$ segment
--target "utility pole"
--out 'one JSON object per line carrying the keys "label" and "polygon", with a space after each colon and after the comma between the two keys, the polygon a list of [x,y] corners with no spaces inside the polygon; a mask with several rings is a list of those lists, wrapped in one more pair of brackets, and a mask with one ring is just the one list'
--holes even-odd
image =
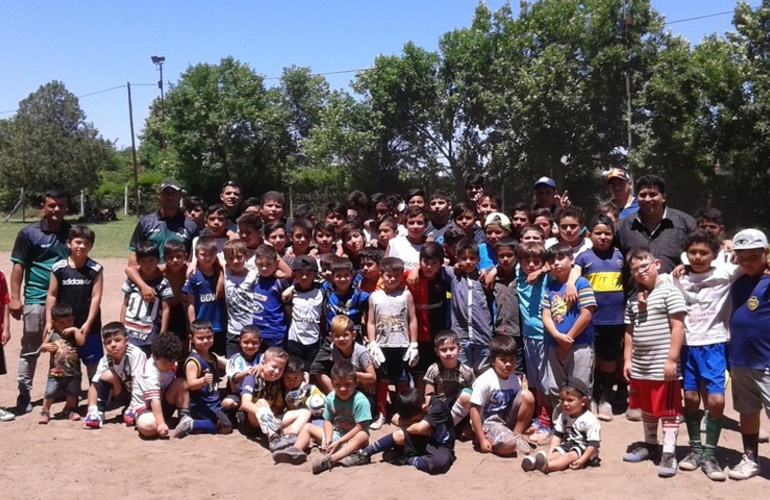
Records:
{"label": "utility pole", "polygon": [[134,185],[135,207],[135,214],[138,218],[141,214],[140,199],[138,176],[138,170],[139,170],[136,150],[134,126],[132,102],[131,86],[130,82],[127,82],[128,103],[129,111],[132,155],[133,167]]}
{"label": "utility pole", "polygon": [[627,66],[625,74],[625,81],[627,116],[627,156],[630,156],[632,145],[632,61],[630,31],[634,25],[633,17],[631,12],[632,4],[631,0],[625,0],[623,5],[622,20],[621,20],[627,55]]}

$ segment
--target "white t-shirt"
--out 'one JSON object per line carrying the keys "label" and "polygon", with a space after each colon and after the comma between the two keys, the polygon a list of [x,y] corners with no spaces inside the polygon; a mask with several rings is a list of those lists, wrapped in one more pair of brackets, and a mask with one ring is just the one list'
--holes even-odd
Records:
{"label": "white t-shirt", "polygon": [[152,399],[161,399],[165,390],[169,387],[176,377],[174,370],[164,371],[160,371],[155,362],[154,358],[150,357],[141,368],[132,389],[131,409],[135,411],[141,409],[149,407],[149,404]]}
{"label": "white t-shirt", "polygon": [[521,390],[521,386],[518,379],[515,375],[511,375],[508,379],[500,379],[494,369],[490,368],[478,377],[473,385],[473,391],[471,397],[471,404],[476,405],[481,407],[481,416],[482,422],[488,418],[495,415],[505,418],[505,414],[509,407],[513,402],[517,395]]}
{"label": "white t-shirt", "polygon": [[254,310],[253,287],[259,275],[254,271],[250,271],[246,274],[242,276],[233,275],[229,269],[225,269],[225,300],[228,317],[227,328],[229,334],[238,336],[245,325],[252,325]]}
{"label": "white t-shirt", "polygon": [[588,446],[592,446],[599,447],[601,438],[600,436],[601,426],[596,416],[589,411],[584,412],[576,418],[574,418],[564,411],[560,402],[554,410],[553,417],[553,427],[554,433],[562,439],[562,445],[569,444],[577,445],[584,448]]}
{"label": "white t-shirt", "polygon": [[408,347],[410,343],[408,305],[408,299],[412,295],[405,287],[392,294],[388,294],[383,290],[376,290],[369,298],[370,303],[373,307],[374,321],[376,326],[375,339],[380,347],[392,348]]}
{"label": "white t-shirt", "polygon": [[112,369],[121,381],[126,381],[131,378],[137,377],[141,370],[147,359],[145,353],[139,348],[131,344],[128,344],[126,352],[120,362],[115,362],[111,356],[107,355],[103,356],[99,362],[95,373],[91,381],[97,383],[100,379],[102,374],[108,370]]}
{"label": "white t-shirt", "polygon": [[261,361],[261,354],[257,353],[253,360],[249,361],[244,358],[242,353],[239,352],[230,357],[227,362],[225,374],[230,381],[232,392],[236,394],[240,394],[242,379],[241,382],[236,383],[232,381],[233,376],[253,366],[259,365]]}
{"label": "white t-shirt", "polygon": [[288,339],[306,345],[317,344],[321,338],[321,322],[324,309],[324,294],[320,287],[314,287],[306,291],[297,291],[296,287],[291,300],[292,308],[292,313],[291,322],[288,332]]}
{"label": "white t-shirt", "polygon": [[414,244],[409,241],[406,236],[398,236],[398,237],[391,239],[388,244],[388,255],[391,257],[396,257],[401,259],[404,263],[404,270],[410,270],[419,266],[420,259],[419,255],[422,248],[423,244]]}

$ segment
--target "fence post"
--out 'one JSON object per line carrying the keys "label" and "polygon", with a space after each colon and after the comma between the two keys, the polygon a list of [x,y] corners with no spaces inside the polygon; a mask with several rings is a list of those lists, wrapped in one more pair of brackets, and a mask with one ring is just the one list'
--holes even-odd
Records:
{"label": "fence post", "polygon": [[128,216],[128,185],[127,183],[124,187],[124,216]]}
{"label": "fence post", "polygon": [[80,217],[85,217],[85,204],[84,191],[82,188],[80,191]]}
{"label": "fence post", "polygon": [[21,208],[22,222],[26,224],[26,205],[25,190],[22,186],[20,195],[21,201]]}

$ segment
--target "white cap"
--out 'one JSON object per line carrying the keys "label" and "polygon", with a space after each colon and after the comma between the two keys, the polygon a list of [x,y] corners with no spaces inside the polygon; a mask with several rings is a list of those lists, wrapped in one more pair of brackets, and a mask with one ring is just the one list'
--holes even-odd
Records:
{"label": "white cap", "polygon": [[737,233],[733,238],[733,250],[735,251],[755,249],[766,249],[768,246],[768,241],[766,236],[762,231],[755,229],[746,229]]}

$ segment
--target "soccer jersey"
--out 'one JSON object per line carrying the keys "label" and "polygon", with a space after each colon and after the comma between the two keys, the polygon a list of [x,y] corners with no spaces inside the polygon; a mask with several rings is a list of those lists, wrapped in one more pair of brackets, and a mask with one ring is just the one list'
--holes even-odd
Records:
{"label": "soccer jersey", "polygon": [[334,317],[339,314],[345,315],[349,317],[353,323],[356,332],[361,339],[363,313],[368,310],[368,303],[370,294],[352,286],[346,294],[342,295],[336,292],[332,284],[326,281],[322,288],[324,292],[327,306],[326,316],[327,332],[331,332],[331,322]]}
{"label": "soccer jersey", "polygon": [[408,301],[411,295],[407,288],[401,288],[390,294],[382,290],[375,291],[369,299],[373,307],[374,320],[376,329],[375,339],[379,346],[387,348],[394,347],[408,347],[410,342],[409,327]]}
{"label": "soccer jersey", "polygon": [[428,446],[439,447],[446,448],[453,451],[455,442],[455,427],[451,411],[446,402],[440,399],[432,398],[428,407],[428,410],[422,420],[430,425],[430,432],[426,435],[420,435],[410,434],[409,437],[413,448],[417,455],[425,455],[428,451]]}
{"label": "soccer jersey", "polygon": [[24,290],[25,304],[45,304],[49,286],[51,267],[56,261],[67,258],[70,253],[66,243],[71,226],[67,221],[63,221],[58,231],[53,231],[44,218],[38,222],[33,223],[22,229],[17,235],[10,260],[16,264],[20,264],[24,269]]}
{"label": "soccer jersey", "polygon": [[275,341],[283,339],[287,332],[286,317],[284,309],[284,305],[281,299],[281,293],[287,286],[287,282],[282,279],[278,279],[272,276],[268,277],[259,276],[255,284],[253,291],[254,311],[253,324],[259,327],[263,338]]}
{"label": "soccer jersey", "polygon": [[563,410],[561,403],[554,409],[553,416],[553,427],[554,435],[558,437],[562,440],[561,446],[568,449],[573,445],[583,450],[588,446],[600,447],[601,435],[601,426],[596,416],[587,410],[577,417],[573,417]]}
{"label": "soccer jersey", "polygon": [[[432,342],[435,333],[441,330],[450,328],[451,323],[450,312],[451,285],[449,275],[442,269],[431,281],[421,276],[415,286],[407,286],[413,297],[418,327],[418,334],[417,341],[422,342]],[[404,272],[404,282],[408,273]]]}
{"label": "soccer jersey", "polygon": [[388,244],[389,251],[388,255],[391,257],[396,257],[401,259],[404,263],[404,270],[410,270],[419,266],[420,257],[419,257],[423,244],[424,243],[416,244],[410,242],[406,236],[391,239]]}
{"label": "soccer jersey", "polygon": [[225,310],[222,303],[217,299],[216,294],[217,282],[219,277],[219,273],[215,273],[211,275],[204,274],[198,267],[188,278],[182,290],[186,294],[194,296],[194,307],[196,315],[196,319],[207,320],[211,322],[214,333],[223,332]]}
{"label": "soccer jersey", "polygon": [[574,263],[581,268],[583,277],[587,279],[593,290],[597,306],[593,314],[592,321],[594,325],[623,325],[624,299],[622,273],[624,262],[623,257],[619,250],[613,248],[606,252],[597,252],[594,248],[577,256]]}
{"label": "soccer jersey", "polygon": [[132,235],[129,247],[130,251],[136,251],[136,244],[142,241],[150,241],[156,244],[159,249],[161,260],[163,262],[165,242],[173,240],[180,241],[185,245],[185,249],[188,255],[191,253],[191,244],[193,239],[198,233],[198,229],[196,223],[192,220],[188,218],[179,210],[175,216],[167,218],[162,215],[160,211],[158,211],[145,216],[138,222]]}
{"label": "soccer jersey", "polygon": [[331,422],[335,431],[343,435],[348,432],[357,424],[361,424],[364,431],[369,432],[369,426],[372,419],[371,408],[368,398],[361,392],[356,390],[352,396],[346,400],[342,400],[338,398],[334,390],[327,397],[326,406],[324,412],[324,419]]}
{"label": "soccer jersey", "polygon": [[458,362],[457,367],[450,369],[445,368],[438,363],[431,364],[424,375],[424,382],[433,385],[434,389],[433,397],[445,400],[451,400],[457,397],[464,388],[472,388],[476,378],[472,369],[466,365]]}
{"label": "soccer jersey", "polygon": [[542,321],[542,312],[541,305],[546,287],[546,283],[550,283],[549,275],[541,276],[536,283],[530,285],[527,281],[527,275],[522,271],[521,267],[517,264],[517,290],[519,305],[519,310],[521,314],[521,329],[523,337],[538,340],[544,340],[544,329]]}
{"label": "soccer jersey", "polygon": [[432,238],[432,240],[438,244],[443,244],[444,240],[444,236],[445,232],[454,226],[453,221],[448,221],[447,223],[440,227],[435,226],[433,222],[429,222],[426,228],[425,233],[426,238]]}
{"label": "soccer jersey", "polygon": [[300,291],[295,288],[291,301],[292,307],[292,312],[291,323],[288,330],[288,339],[306,345],[315,345],[319,343],[321,339],[321,323],[325,309],[323,291],[318,287],[314,287],[309,290]]}
{"label": "soccer jersey", "polygon": [[231,273],[229,269],[225,269],[225,301],[227,313],[227,332],[232,335],[239,336],[244,326],[252,324],[254,313],[254,304],[253,291],[258,275],[255,271],[248,271],[244,276],[238,276]]}
{"label": "soccer jersey", "polygon": [[[582,309],[597,306],[593,291],[588,281],[584,277],[579,277],[575,284],[578,294],[578,301],[570,307],[565,297],[567,284],[555,280],[547,287],[541,304],[542,308],[550,310],[552,320],[558,332],[565,334],[569,332],[579,317]],[[574,344],[585,344],[594,342],[594,329],[591,321],[584,330],[574,340]],[[553,336],[548,335],[544,338],[548,344],[554,346],[558,345]]]}
{"label": "soccer jersey", "polygon": [[215,353],[209,353],[210,357],[208,360],[193,350],[184,361],[184,370],[186,375],[188,363],[192,363],[196,365],[196,377],[199,378],[208,373],[212,373],[213,381],[209,384],[205,384],[200,388],[196,390],[190,390],[190,409],[193,414],[200,415],[206,415],[223,409],[220,401],[218,388],[220,379],[220,371],[218,365],[218,359]]}
{"label": "soccer jersey", "polygon": [[243,381],[236,383],[233,380],[233,376],[248,369],[248,368],[259,365],[261,361],[261,354],[257,353],[254,358],[250,361],[244,358],[243,354],[239,352],[230,357],[226,366],[226,375],[230,381],[233,393],[241,394],[241,386]]}
{"label": "soccer jersey", "polygon": [[176,377],[175,370],[161,371],[158,367],[154,358],[150,357],[141,368],[133,386],[132,395],[131,408],[136,411],[150,407],[150,402],[154,399],[162,399],[165,392]]}
{"label": "soccer jersey", "polygon": [[282,383],[280,379],[272,382],[265,381],[263,377],[256,377],[250,374],[245,377],[241,385],[241,396],[248,395],[252,397],[252,401],[256,402],[261,399],[264,399],[272,409],[281,411],[285,406]]}
{"label": "soccer jersey", "polygon": [[91,380],[93,383],[97,383],[100,379],[103,373],[111,369],[119,379],[125,383],[132,381],[132,378],[138,376],[147,359],[146,355],[141,349],[134,345],[128,344],[124,355],[118,363],[112,356],[106,355],[101,358],[99,362],[95,373]]}
{"label": "soccer jersey", "polygon": [[736,281],[732,288],[733,300],[732,299],[733,313],[730,323],[731,338],[729,348],[729,356],[730,366],[750,368],[757,370],[766,370],[770,364],[770,277],[765,275],[754,277],[745,275]]}
{"label": "soccer jersey", "polygon": [[[80,268],[70,267],[67,259],[62,259],[53,264],[51,272],[57,281],[58,288],[56,302],[69,305],[73,308],[74,320],[74,325],[79,328],[87,321],[90,310],[94,283],[103,270],[102,266],[91,259],[87,259],[86,263]],[[101,330],[101,315],[98,311],[95,320],[91,326],[90,333],[98,334]]]}
{"label": "soccer jersey", "polygon": [[160,276],[150,280],[145,280],[146,284],[155,291],[156,298],[151,302],[144,300],[141,289],[128,278],[122,286],[122,293],[128,296],[124,323],[131,343],[138,346],[150,345],[155,337],[160,331],[161,323],[162,301],[169,300],[173,297],[173,292],[166,278]]}
{"label": "soccer jersey", "polygon": [[505,420],[507,411],[522,388],[518,379],[515,375],[511,375],[508,379],[501,379],[496,373],[493,368],[490,368],[475,380],[471,397],[471,404],[481,407],[481,418],[482,422],[492,416],[496,415]]}
{"label": "soccer jersey", "polygon": [[[686,312],[686,306],[682,294],[670,283],[661,280],[648,294],[645,307],[641,309],[637,297],[633,297],[628,301],[625,311],[625,323],[633,326],[633,339],[631,377],[640,380],[665,380],[664,373],[664,365],[667,359],[671,343],[671,332],[669,317],[674,314]],[[680,378],[679,364],[677,360],[677,378]]]}

